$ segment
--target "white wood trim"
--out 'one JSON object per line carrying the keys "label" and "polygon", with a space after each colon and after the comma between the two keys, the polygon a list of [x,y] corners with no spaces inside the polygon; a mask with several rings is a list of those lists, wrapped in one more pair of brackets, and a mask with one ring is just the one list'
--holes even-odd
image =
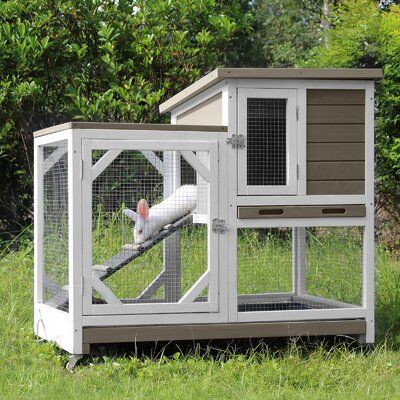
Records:
{"label": "white wood trim", "polygon": [[164,166],[163,161],[161,161],[159,157],[158,158],[154,151],[145,150],[141,151],[141,152],[146,159],[150,162],[161,175],[164,175]]}
{"label": "white wood trim", "polygon": [[44,223],[44,207],[43,184],[44,173],[43,170],[43,147],[37,145],[35,140],[34,147],[34,296],[35,314],[36,312],[36,304],[43,301],[43,287],[44,249],[43,245]]}
{"label": "white wood trim", "polygon": [[92,140],[92,148],[100,150],[136,150],[141,151],[145,150],[166,151],[187,150],[192,152],[195,147],[195,150],[209,150],[210,146],[210,141],[197,142],[188,140],[184,141],[180,141],[178,140],[172,141],[144,140]]}
{"label": "white wood trim", "polygon": [[347,318],[351,319],[356,318],[365,318],[366,314],[366,310],[363,308],[358,308],[327,309],[296,310],[282,311],[283,310],[275,311],[247,312],[238,312],[238,322],[271,322],[308,320],[312,320],[316,319],[320,320],[331,319],[338,319]]}
{"label": "white wood trim", "polygon": [[[82,132],[82,138],[96,141],[97,140],[103,140],[118,141],[122,140],[133,141],[141,141],[163,143],[172,143],[178,141],[186,142],[191,141],[208,143],[211,140],[217,140],[221,132],[210,131],[173,131],[175,130],[168,131],[132,130],[132,131],[113,129],[84,129]],[[142,150],[160,150],[149,147],[148,149],[142,147]],[[226,135],[227,135],[227,132],[222,132]]]}
{"label": "white wood trim", "polygon": [[195,155],[193,151],[183,151],[183,150],[179,152],[185,159],[193,168],[205,181],[209,183],[210,181],[210,171],[207,166],[205,166],[203,162]]}
{"label": "white wood trim", "polygon": [[[231,87],[228,83],[228,81],[223,81],[224,87],[223,85],[222,94],[222,125],[224,126],[228,126],[229,122],[229,117],[230,97]],[[228,133],[224,133],[225,137]]]}
{"label": "white wood trim", "polygon": [[83,314],[85,315],[90,314],[92,305],[92,287],[91,283],[92,275],[92,181],[92,144],[91,140],[84,139],[82,142],[82,158],[83,178],[81,182],[82,188],[82,223],[83,237],[87,239],[82,242],[83,250],[83,270],[82,272],[84,285],[83,292]]}
{"label": "white wood trim", "polygon": [[238,133],[248,136],[247,127],[247,99],[251,97],[260,98],[276,98],[287,99],[286,114],[286,185],[247,185],[247,147],[237,150],[238,158],[238,195],[277,195],[288,194],[292,195],[297,194],[297,134],[297,122],[296,118],[297,96],[297,89],[280,89],[238,88],[238,111],[237,115],[238,123]]}
{"label": "white wood trim", "polygon": [[[227,257],[221,260],[221,270],[227,270],[227,282],[222,282],[226,284],[221,287],[221,298],[227,298],[228,316],[228,322],[237,322],[238,313],[237,312],[237,199],[238,185],[237,172],[238,168],[237,153],[237,149],[234,149],[225,142],[221,141],[221,147],[225,148],[227,157],[226,164],[226,172],[221,179],[226,179],[227,189],[227,196],[225,196],[228,217],[227,221],[230,226],[230,230],[226,234],[227,241],[226,246]],[[228,80],[229,99],[228,110],[228,130],[229,134],[238,133],[238,118],[237,120],[238,107],[237,80]]]}
{"label": "white wood trim", "polygon": [[117,298],[106,284],[100,280],[98,275],[98,271],[93,271],[92,274],[92,285],[93,289],[97,291],[108,304],[113,305],[122,305],[122,302]]}
{"label": "white wood trim", "polygon": [[82,297],[82,269],[83,259],[82,246],[83,240],[82,233],[83,229],[82,220],[82,189],[81,182],[82,174],[81,166],[82,154],[80,131],[76,130],[70,137],[68,141],[68,207],[69,229],[68,228],[69,241],[69,310],[73,323],[73,354],[80,354],[83,352],[82,343],[82,316],[83,312]]}
{"label": "white wood trim", "polygon": [[121,152],[121,150],[109,150],[93,165],[92,170],[92,181],[93,181],[111,164],[118,156]]}
{"label": "white wood trim", "polygon": [[306,229],[303,227],[293,227],[292,230],[292,288],[294,294],[299,295],[306,293],[306,277],[307,261],[306,238]]}
{"label": "white wood trim", "polygon": [[219,308],[219,242],[221,234],[216,233],[212,231],[211,222],[214,218],[219,218],[219,194],[218,190],[219,178],[218,151],[218,142],[210,142],[209,159],[210,171],[209,184],[207,200],[208,198],[208,207],[207,214],[209,218],[207,226],[207,248],[208,252],[207,257],[207,268],[209,272],[209,282],[208,299],[210,303],[210,312],[217,312]]}
{"label": "white wood trim", "polygon": [[306,166],[307,162],[307,92],[306,88],[299,88],[297,92],[298,100],[297,99],[298,111],[298,142],[298,154],[297,158],[298,170],[298,195],[303,196],[307,195],[307,176],[306,172],[307,170]]}
{"label": "white wood trim", "polygon": [[125,303],[120,305],[114,304],[93,304],[91,310],[91,315],[110,315],[117,314],[121,315],[132,314],[138,315],[149,314],[162,314],[185,313],[212,313],[209,302],[179,303],[170,303],[160,302],[158,303]]}
{"label": "white wood trim", "polygon": [[366,85],[371,82],[367,80],[364,81],[360,80],[355,81],[349,80],[322,80],[290,79],[237,79],[237,84],[238,88],[263,88],[282,89],[280,88],[295,89],[303,88],[312,89],[365,89]]}
{"label": "white wood trim", "polygon": [[52,144],[57,145],[57,142],[67,140],[71,137],[73,130],[71,129],[61,131],[57,132],[47,135],[35,138],[34,137],[34,141],[38,146],[42,146]]}
{"label": "white wood trim", "polygon": [[203,274],[192,286],[181,298],[179,301],[180,304],[185,303],[190,303],[194,302],[201,292],[203,290],[209,285],[209,270],[208,270],[203,273]]}
{"label": "white wood trim", "polygon": [[[229,316],[229,275],[231,266],[229,262],[229,238],[231,234],[230,230],[218,236],[219,243],[218,266],[217,277],[218,275],[217,299],[219,306],[219,312],[221,317],[221,321],[228,322]],[[218,157],[219,159],[218,170],[219,174],[218,179],[218,212],[219,218],[225,220],[232,228],[229,212],[229,202],[230,200],[228,191],[229,185],[230,173],[228,173],[228,147],[226,144],[226,134],[220,134],[220,139],[218,149],[219,153]],[[231,87],[228,85],[228,97],[230,97]],[[236,182],[236,176],[232,177]],[[226,112],[230,113],[229,108]]]}
{"label": "white wood trim", "polygon": [[68,151],[63,147],[58,147],[55,151],[46,158],[43,163],[43,174],[46,174],[63,156]]}
{"label": "white wood trim", "polygon": [[374,86],[373,82],[369,82],[366,89],[365,108],[365,176],[366,212],[366,218],[367,222],[364,230],[363,243],[363,304],[367,311],[366,321],[367,325],[366,334],[364,340],[367,343],[373,343],[375,338],[375,315],[374,311],[375,305],[375,254],[374,231]]}
{"label": "white wood trim", "polygon": [[[84,275],[85,289],[83,294],[85,315],[133,314],[138,315],[148,313],[152,314],[175,313],[218,313],[218,234],[211,231],[211,219],[218,217],[218,142],[210,140],[206,142],[186,141],[175,141],[165,142],[151,141],[82,140],[83,175],[82,186],[85,193],[83,197],[83,207],[84,233],[85,237],[91,238],[91,227],[92,179],[91,156],[92,149],[104,148],[108,151],[111,146],[118,150],[133,149],[142,151],[144,146],[151,146],[149,150],[159,149],[164,150],[167,154],[171,153],[175,157],[179,155],[178,151],[187,149],[198,160],[192,151],[207,150],[210,155],[210,170],[214,170],[211,175],[207,169],[210,186],[209,195],[208,246],[208,269],[210,278],[209,291],[209,302],[178,303],[173,302],[167,303],[116,303],[115,299],[108,298],[113,304],[92,304],[91,294],[94,283],[91,275],[92,265],[91,255],[92,251],[91,240],[86,240],[83,245],[84,259]],[[179,186],[180,182],[171,176],[173,180],[167,184],[168,192],[175,190],[175,186]],[[193,164],[193,159],[189,157]],[[177,174],[181,176],[178,170]]]}
{"label": "white wood trim", "polygon": [[114,325],[118,326],[123,325],[145,325],[149,324],[151,325],[157,322],[157,324],[180,324],[203,323],[216,323],[223,322],[219,313],[192,313],[175,313],[153,314],[148,314],[124,315],[120,314],[116,315],[103,315],[85,316],[83,319],[85,326],[105,326]]}
{"label": "white wood trim", "polygon": [[[166,301],[173,302],[177,302],[181,295],[181,277],[182,273],[181,268],[181,245],[180,232],[176,232],[163,241],[163,270],[170,278],[164,282],[164,296]],[[181,186],[181,157],[178,151],[164,151],[163,154],[164,165],[163,188],[163,193],[165,199]]]}
{"label": "white wood trim", "polygon": [[74,354],[78,354],[77,352],[82,346],[77,343],[76,342],[74,334],[74,323],[70,316],[70,314],[44,304],[38,304],[36,308],[36,313],[34,325],[34,333],[41,338],[48,341],[57,343],[59,347],[68,352]]}

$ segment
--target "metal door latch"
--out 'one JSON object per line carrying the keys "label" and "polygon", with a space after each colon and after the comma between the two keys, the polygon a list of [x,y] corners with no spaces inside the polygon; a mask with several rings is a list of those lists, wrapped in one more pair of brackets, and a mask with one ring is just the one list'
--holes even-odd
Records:
{"label": "metal door latch", "polygon": [[225,223],[225,220],[216,218],[215,217],[212,221],[212,231],[215,233],[223,233],[229,230],[230,229],[229,225]]}
{"label": "metal door latch", "polygon": [[241,149],[245,147],[246,143],[246,139],[244,135],[242,134],[234,134],[229,138],[226,139],[227,143],[232,145],[233,148],[236,148]]}

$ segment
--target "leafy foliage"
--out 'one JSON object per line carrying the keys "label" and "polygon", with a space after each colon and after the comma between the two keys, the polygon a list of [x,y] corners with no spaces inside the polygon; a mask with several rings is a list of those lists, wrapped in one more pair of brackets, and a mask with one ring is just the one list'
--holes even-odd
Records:
{"label": "leafy foliage", "polygon": [[254,16],[254,23],[255,27],[252,36],[252,48],[249,53],[252,66],[269,67],[290,67],[307,58],[308,53],[316,46],[320,43],[323,38],[322,24],[323,16],[323,0],[255,0],[253,5],[252,12]]}
{"label": "leafy foliage", "polygon": [[326,32],[326,45],[317,48],[312,58],[305,65],[323,67],[382,67],[384,72],[384,78],[377,87],[376,142],[376,163],[378,203],[386,212],[390,214],[394,223],[393,229],[400,224],[400,80],[400,7],[394,4],[383,10],[373,0],[344,0],[332,15],[332,28]]}
{"label": "leafy foliage", "polygon": [[127,122],[148,122],[161,120],[156,111],[158,103],[181,89],[218,64],[230,63],[234,48],[239,40],[243,44],[251,25],[251,18],[247,11],[248,3],[240,0],[227,1],[205,0],[88,0],[47,1],[11,0],[0,3],[0,180],[2,187],[0,194],[0,230],[16,230],[30,218],[32,175],[32,131],[72,119]]}

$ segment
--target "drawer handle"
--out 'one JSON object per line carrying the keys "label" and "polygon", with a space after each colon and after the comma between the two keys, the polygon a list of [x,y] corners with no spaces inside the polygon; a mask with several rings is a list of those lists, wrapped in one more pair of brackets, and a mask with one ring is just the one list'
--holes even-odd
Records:
{"label": "drawer handle", "polygon": [[283,209],[260,209],[259,211],[259,215],[282,215],[283,213]]}
{"label": "drawer handle", "polygon": [[346,209],[344,208],[333,208],[325,209],[327,208],[323,209],[322,210],[322,214],[344,214],[346,213]]}

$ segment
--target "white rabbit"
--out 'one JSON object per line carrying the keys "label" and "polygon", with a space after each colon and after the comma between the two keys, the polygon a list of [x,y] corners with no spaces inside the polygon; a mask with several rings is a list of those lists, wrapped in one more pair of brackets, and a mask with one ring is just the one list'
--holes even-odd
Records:
{"label": "white rabbit", "polygon": [[126,208],[122,211],[135,222],[134,231],[134,241],[136,245],[142,243],[152,236],[156,234],[165,226],[175,221],[189,213],[196,207],[197,201],[197,186],[193,185],[183,185],[177,189],[174,193],[160,203],[153,206],[149,209],[149,205],[145,199],[141,199],[138,203],[136,212]]}

